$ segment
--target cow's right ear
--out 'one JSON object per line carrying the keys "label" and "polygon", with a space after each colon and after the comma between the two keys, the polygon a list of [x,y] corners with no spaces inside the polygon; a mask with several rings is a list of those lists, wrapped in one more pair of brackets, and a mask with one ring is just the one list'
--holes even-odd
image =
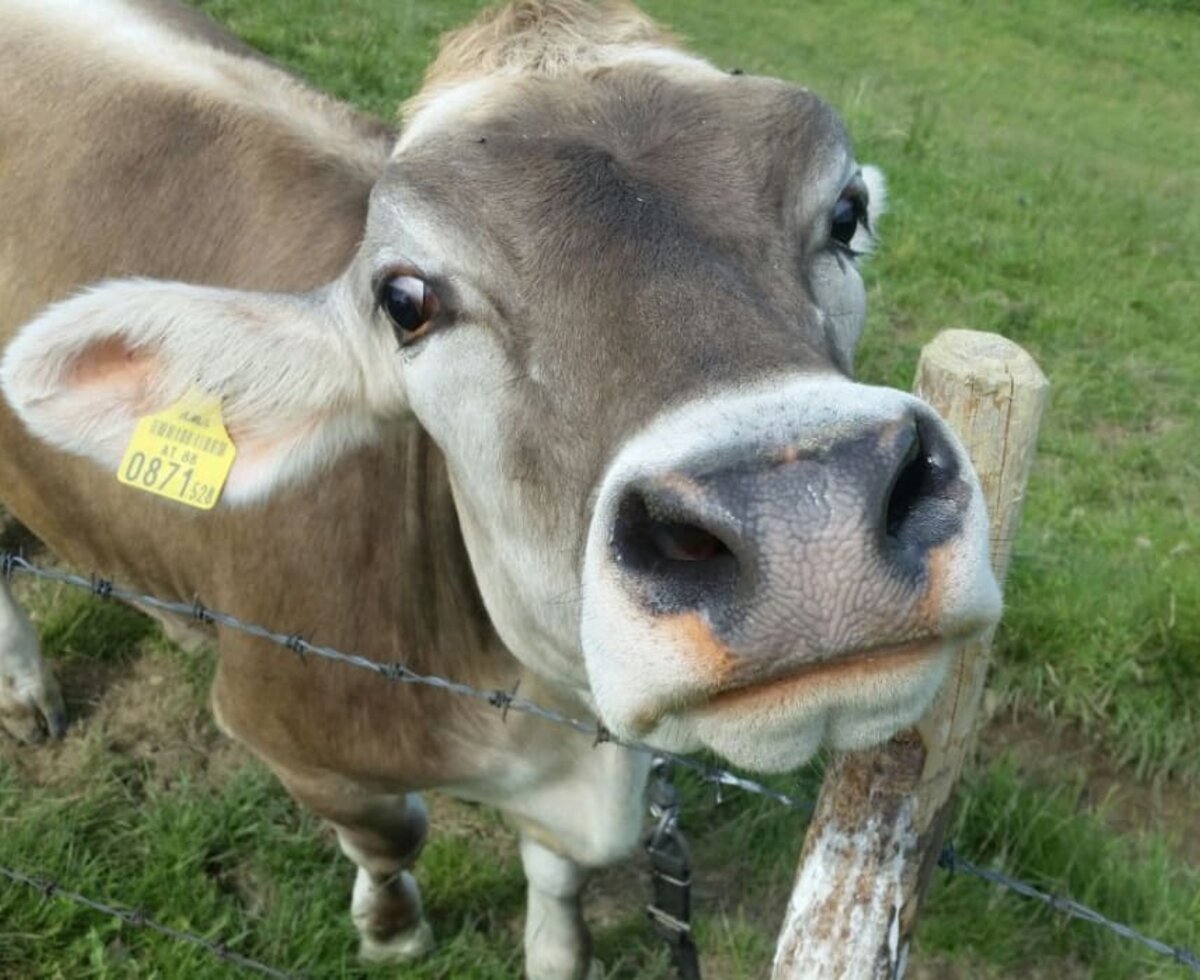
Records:
{"label": "cow's right ear", "polygon": [[388,385],[366,375],[394,361],[394,348],[339,312],[333,289],[302,296],[265,294],[142,280],[108,282],[49,308],[19,331],[0,360],[0,390],[32,433],[57,448],[88,457],[115,473],[140,418],[172,406],[194,388],[221,401],[224,424],[238,450],[222,499],[236,504],[262,498],[282,483],[307,474],[376,436],[379,416],[399,406],[371,404],[369,391],[387,391]]}

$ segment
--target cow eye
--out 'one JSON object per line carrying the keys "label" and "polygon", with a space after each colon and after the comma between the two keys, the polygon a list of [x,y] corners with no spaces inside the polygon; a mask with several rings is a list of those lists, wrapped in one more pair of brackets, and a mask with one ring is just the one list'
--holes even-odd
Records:
{"label": "cow eye", "polygon": [[411,342],[426,332],[438,309],[437,296],[426,282],[417,276],[404,274],[391,277],[382,282],[378,291],[378,304],[390,320],[401,344]]}
{"label": "cow eye", "polygon": [[847,188],[834,206],[830,221],[830,238],[844,248],[849,247],[861,224],[865,223],[866,207],[863,198],[851,188]]}

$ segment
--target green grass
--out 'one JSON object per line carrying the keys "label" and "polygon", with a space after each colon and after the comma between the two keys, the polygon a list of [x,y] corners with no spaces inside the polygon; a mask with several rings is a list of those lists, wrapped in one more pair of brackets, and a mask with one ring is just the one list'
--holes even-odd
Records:
{"label": "green grass", "polygon": [[[1191,321],[1200,302],[1200,93],[1195,77],[1200,24],[1194,2],[818,3],[652,0],[646,5],[718,64],[802,80],[843,110],[863,158],[884,166],[893,191],[883,250],[869,270],[872,311],[859,369],[865,379],[908,387],[920,346],[945,326],[1000,331],[1032,351],[1055,386],[1010,581],[993,685],[1011,711],[1055,720],[1045,731],[1079,733],[1135,796],[1171,792],[1186,802],[1173,834],[1195,837],[1200,788],[1200,338]],[[112,691],[62,747],[35,756],[5,750],[0,757],[0,864],[42,870],[91,895],[140,905],[165,922],[231,940],[242,952],[320,976],[386,976],[357,966],[347,908],[351,871],[325,832],[251,762],[214,775],[202,762],[217,743],[210,729],[106,712]],[[1200,871],[1179,858],[1200,849],[1130,827],[1092,799],[1093,762],[1080,763],[1063,748],[1059,764],[1033,768],[996,751],[965,783],[955,835],[962,854],[1071,894],[1170,942],[1200,949]],[[477,2],[206,0],[198,4],[323,88],[387,117],[416,84],[437,32],[468,17]],[[766,803],[736,798],[717,808],[699,787],[688,784],[686,815],[697,848],[699,937],[711,977],[763,976],[803,831],[796,818]],[[919,953],[956,964],[959,976],[1187,976],[1161,958],[965,877],[937,876],[919,934]],[[435,810],[458,830],[433,834],[420,870],[439,945],[437,954],[406,977],[501,978],[518,973],[523,886],[512,839],[495,817],[447,804]],[[228,973],[205,956],[57,902],[0,885],[0,975],[18,977],[219,977]],[[98,660],[110,685],[145,663],[177,687],[170,714],[202,717],[208,663],[173,651],[131,614],[68,594],[41,590],[37,606],[47,648],[71,686]],[[597,882],[597,948],[616,977],[663,977],[666,961],[642,923],[643,878],[618,870]],[[201,742],[177,764],[138,745]],[[811,793],[816,774],[779,782]]]}
{"label": "green grass", "polygon": [[[118,712],[101,713],[69,744],[49,752],[72,753],[74,763],[30,780],[16,766],[0,771],[0,865],[43,873],[91,897],[141,908],[166,925],[227,942],[240,953],[319,977],[383,977],[388,970],[363,968],[354,960],[355,937],[346,909],[352,871],[319,821],[292,805],[273,778],[247,759],[218,774],[196,767],[182,770],[113,750],[130,724]],[[1079,806],[1085,788],[1079,780],[1049,789],[1031,787],[1012,763],[1004,760],[969,779],[953,836],[962,854],[1093,904],[1109,915],[1193,948],[1200,944],[1200,870],[1181,868],[1166,842],[1153,835],[1130,841],[1112,833],[1102,817]],[[804,820],[768,801],[735,793],[717,807],[710,789],[681,776],[686,826],[696,852],[697,935],[711,977],[737,979],[763,976],[793,872]],[[499,978],[517,975],[524,883],[511,834],[493,813],[437,800],[434,833],[419,865],[428,913],[439,933],[438,953],[402,975],[421,978]],[[1067,922],[1047,911],[971,879],[938,873],[923,920],[919,949],[969,964],[969,976],[1013,976],[1047,962],[1087,963],[1096,979],[1178,976],[1165,960],[1083,924]],[[0,885],[0,975],[7,977],[223,977],[227,969],[209,954],[21,888]],[[665,955],[647,931],[640,908],[647,885],[644,875],[621,869],[601,877],[594,888],[602,904],[596,946],[614,978],[653,978],[667,975]],[[183,689],[163,715],[201,711],[208,679],[189,656],[164,647],[142,657]],[[816,794],[820,773],[815,770],[771,782],[806,797]]]}

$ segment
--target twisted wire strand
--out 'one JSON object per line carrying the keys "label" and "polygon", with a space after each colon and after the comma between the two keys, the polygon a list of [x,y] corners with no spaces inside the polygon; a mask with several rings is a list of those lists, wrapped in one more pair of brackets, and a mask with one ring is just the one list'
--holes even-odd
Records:
{"label": "twisted wire strand", "polygon": [[114,906],[65,888],[52,879],[35,877],[0,865],[0,876],[14,883],[26,886],[39,892],[46,900],[61,899],[117,919],[126,925],[157,933],[177,942],[186,943],[203,949],[224,963],[268,977],[290,980],[296,976],[239,953],[220,940],[214,940],[180,929],[168,926],[150,918],[141,909]]}
{"label": "twisted wire strand", "polygon": [[1143,934],[1128,925],[1108,918],[1096,911],[1072,899],[1041,890],[1027,882],[1014,878],[999,871],[977,865],[959,856],[953,846],[949,844],[939,855],[938,866],[951,873],[963,873],[994,884],[1027,898],[1044,904],[1067,917],[1079,919],[1101,927],[1129,941],[1137,942],[1159,954],[1172,958],[1175,962],[1200,974],[1200,958],[1194,953],[1182,947],[1173,946]]}
{"label": "twisted wire strand", "polygon": [[329,661],[372,672],[391,682],[422,686],[485,702],[507,713],[514,712],[541,718],[593,737],[596,744],[611,743],[635,752],[666,758],[673,763],[696,774],[701,780],[718,787],[732,787],[772,799],[786,807],[811,813],[811,804],[741,775],[693,758],[617,737],[596,722],[586,722],[520,697],[508,691],[482,689],[435,675],[419,674],[401,663],[377,661],[359,654],[346,653],[331,647],[312,643],[300,635],[279,632],[206,607],[199,602],[177,602],[123,588],[106,579],[84,576],[38,566],[19,555],[0,553],[0,560],[10,576],[20,573],[86,590],[99,598],[126,601],[211,624],[223,626],[281,647],[303,658],[310,655]]}

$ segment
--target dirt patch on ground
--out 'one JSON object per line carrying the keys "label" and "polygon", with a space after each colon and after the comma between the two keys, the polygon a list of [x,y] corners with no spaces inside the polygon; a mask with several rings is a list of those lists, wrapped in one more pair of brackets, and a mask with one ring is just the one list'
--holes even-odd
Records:
{"label": "dirt patch on ground", "polygon": [[1155,416],[1143,426],[1134,428],[1109,422],[1101,422],[1092,427],[1092,433],[1101,444],[1107,448],[1118,448],[1123,447],[1134,441],[1141,441],[1148,437],[1160,437],[1170,435],[1179,430],[1184,424],[1182,420],[1168,416]]}
{"label": "dirt patch on ground", "polygon": [[1086,980],[1093,975],[1089,968],[1071,959],[1058,959],[1050,963],[1029,967],[1023,966],[1017,971],[1010,973],[999,972],[980,963],[970,962],[955,962],[941,956],[922,957],[917,954],[905,973],[906,980],[987,980],[992,977],[998,980],[1006,976],[1018,977],[1022,980]]}
{"label": "dirt patch on ground", "polygon": [[203,777],[218,787],[251,758],[247,752],[217,731],[203,693],[198,691],[179,661],[169,656],[146,654],[121,663],[68,662],[56,665],[71,723],[63,740],[38,746],[21,746],[8,739],[0,740],[0,760],[30,782],[39,786],[64,785],[84,779],[95,769],[98,755],[117,756],[135,763],[147,781],[164,788],[183,777]]}
{"label": "dirt patch on ground", "polygon": [[31,555],[38,553],[42,550],[41,542],[0,505],[0,550]]}
{"label": "dirt patch on ground", "polygon": [[1073,727],[1049,722],[1032,716],[1008,717],[1001,715],[990,722],[981,740],[980,753],[985,764],[1007,754],[1014,758],[1022,770],[1036,782],[1062,784],[1078,780],[1084,788],[1081,804],[1122,834],[1135,837],[1151,832],[1162,836],[1185,862],[1200,869],[1200,829],[1196,816],[1200,811],[1200,786],[1169,779],[1139,780],[1112,763],[1110,755]]}

